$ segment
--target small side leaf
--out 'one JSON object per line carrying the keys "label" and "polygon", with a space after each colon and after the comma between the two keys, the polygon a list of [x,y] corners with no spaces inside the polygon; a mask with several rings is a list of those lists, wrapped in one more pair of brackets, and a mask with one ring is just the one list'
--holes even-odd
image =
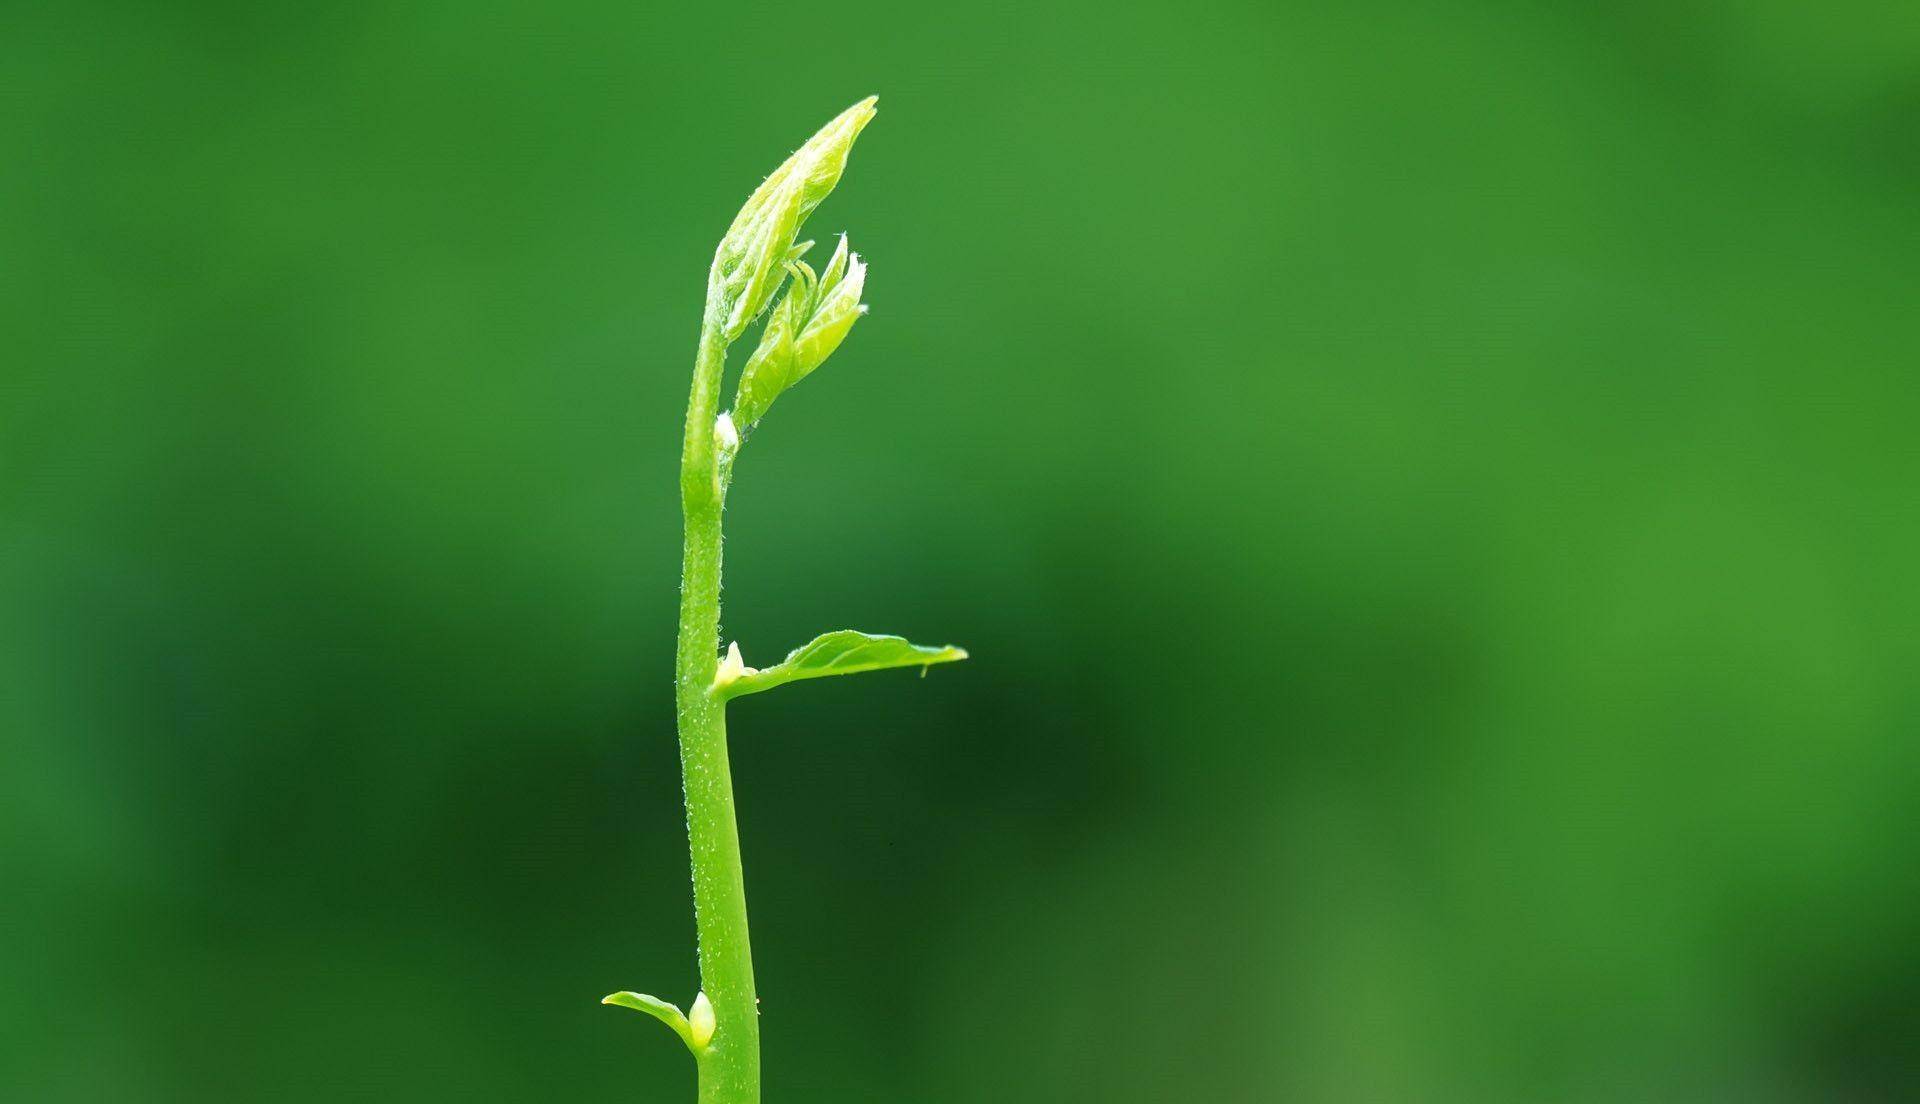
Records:
{"label": "small side leaf", "polygon": [[697,1051],[692,1027],[688,1019],[677,1006],[649,995],[626,991],[609,994],[602,999],[602,1004],[628,1008],[651,1015],[673,1030],[691,1050]]}
{"label": "small side leaf", "polygon": [[776,666],[748,672],[715,689],[715,693],[727,699],[766,690],[792,681],[902,667],[925,667],[969,658],[967,652],[955,646],[934,647],[915,645],[899,636],[867,634],[847,629],[824,634],[795,650]]}

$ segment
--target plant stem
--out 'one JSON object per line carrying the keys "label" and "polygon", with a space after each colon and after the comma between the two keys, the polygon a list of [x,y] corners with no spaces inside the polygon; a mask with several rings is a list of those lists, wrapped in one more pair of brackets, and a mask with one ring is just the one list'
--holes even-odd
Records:
{"label": "plant stem", "polygon": [[713,433],[727,344],[718,321],[710,316],[703,324],[687,418],[681,478],[684,531],[683,573],[676,662],[676,706],[694,889],[702,989],[715,1010],[716,1030],[709,1045],[697,1053],[699,1104],[759,1104],[759,1032],[742,865],[727,748],[724,701],[709,694],[717,667],[724,494]]}

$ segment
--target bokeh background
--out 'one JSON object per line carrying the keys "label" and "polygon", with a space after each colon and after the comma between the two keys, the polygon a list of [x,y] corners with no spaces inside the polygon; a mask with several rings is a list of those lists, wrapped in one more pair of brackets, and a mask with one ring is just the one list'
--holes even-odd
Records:
{"label": "bokeh background", "polygon": [[847,228],[872,263],[872,314],[830,366],[781,402],[743,456],[730,517],[726,629],[754,662],[841,625],[969,646],[963,666],[806,684],[736,706],[733,730],[773,1101],[1890,1101],[1920,1094],[1920,680],[1915,350],[1920,338],[1920,21],[1904,3],[1644,3],[773,5],[505,2],[310,4],[68,2],[8,6],[0,70],[0,1099],[27,1102],[691,1100],[692,1064],[656,1024],[595,1002],[618,987],[689,999],[698,984],[670,708],[680,422],[708,257],[745,193],[820,122],[869,91],[883,102],[815,236]]}

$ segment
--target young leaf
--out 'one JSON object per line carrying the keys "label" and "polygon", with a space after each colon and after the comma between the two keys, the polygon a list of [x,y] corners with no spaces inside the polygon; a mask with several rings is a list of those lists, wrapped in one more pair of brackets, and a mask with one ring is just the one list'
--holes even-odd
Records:
{"label": "young leaf", "polygon": [[846,272],[849,259],[849,240],[846,234],[842,233],[835,251],[827,266],[823,271],[819,281],[820,293],[823,297],[830,293]]}
{"label": "young leaf", "polygon": [[736,428],[749,429],[757,423],[778,395],[793,383],[794,340],[802,319],[797,322],[794,317],[798,308],[797,294],[800,290],[797,283],[773,310],[757,347],[746,363],[740,378],[732,415]]}
{"label": "young leaf", "polygon": [[760,692],[792,681],[899,667],[922,667],[965,659],[969,653],[954,646],[932,647],[916,645],[899,636],[867,634],[849,629],[824,634],[790,653],[779,665],[762,670],[744,668],[744,673],[715,687],[715,693],[728,699]]}
{"label": "young leaf", "polygon": [[602,998],[602,1004],[628,1008],[654,1016],[678,1034],[690,1049],[697,1050],[694,1030],[688,1019],[677,1006],[649,995],[626,991],[621,991]]}
{"label": "young leaf", "polygon": [[857,254],[850,253],[845,235],[824,274],[817,277],[803,261],[791,264],[795,277],[772,314],[740,377],[733,413],[736,425],[744,430],[756,424],[779,395],[818,368],[838,347],[866,308],[860,301],[867,267]]}
{"label": "young leaf", "polygon": [[844,277],[838,277],[830,288],[822,281],[819,301],[812,316],[795,339],[793,382],[797,383],[821,364],[835,351],[866,308],[860,301],[867,267],[857,254],[851,254]]}
{"label": "young leaf", "polygon": [[854,140],[874,115],[876,98],[870,97],[843,112],[814,135],[758,187],[743,206],[717,248],[709,275],[708,317],[718,319],[726,342],[735,341],[764,307],[782,279],[785,262],[793,257],[794,239],[805,220],[839,182]]}

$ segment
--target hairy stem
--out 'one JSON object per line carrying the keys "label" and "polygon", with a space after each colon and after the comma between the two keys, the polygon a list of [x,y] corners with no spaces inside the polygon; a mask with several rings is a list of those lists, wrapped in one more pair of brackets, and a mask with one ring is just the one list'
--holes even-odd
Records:
{"label": "hairy stem", "polygon": [[727,345],[718,320],[709,317],[703,324],[687,418],[681,478],[684,531],[683,573],[676,661],[676,705],[694,889],[702,988],[715,1011],[716,1027],[711,1042],[697,1053],[700,1104],[759,1104],[759,1032],[743,875],[726,737],[725,702],[709,693],[717,666],[724,493],[713,431]]}

